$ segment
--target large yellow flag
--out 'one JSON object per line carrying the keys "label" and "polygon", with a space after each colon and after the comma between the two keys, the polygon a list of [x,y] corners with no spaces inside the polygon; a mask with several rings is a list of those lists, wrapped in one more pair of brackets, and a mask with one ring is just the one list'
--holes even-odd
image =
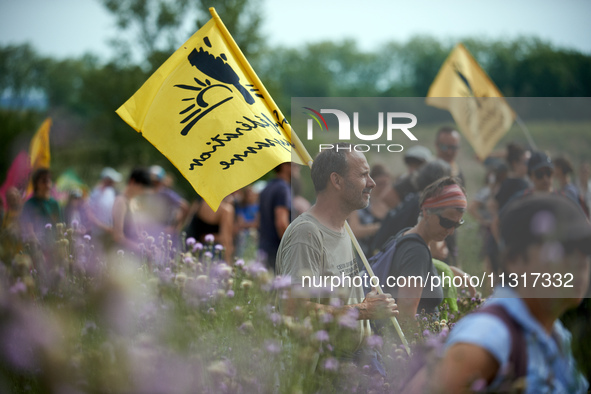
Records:
{"label": "large yellow flag", "polygon": [[281,163],[291,161],[291,129],[218,16],[211,7],[212,18],[170,57],[117,112],[122,119],[140,133],[173,163],[211,207],[216,211],[225,196],[254,181]]}
{"label": "large yellow flag", "polygon": [[29,150],[31,170],[34,171],[39,168],[50,168],[50,153],[49,134],[52,123],[51,118],[47,118],[42,124],[31,140]]}
{"label": "large yellow flag", "polygon": [[515,118],[515,114],[495,85],[464,46],[460,42],[450,54],[444,63],[431,86],[427,95],[426,104],[450,111],[459,128],[473,148],[480,159],[485,159],[494,148],[498,141],[510,128]]}

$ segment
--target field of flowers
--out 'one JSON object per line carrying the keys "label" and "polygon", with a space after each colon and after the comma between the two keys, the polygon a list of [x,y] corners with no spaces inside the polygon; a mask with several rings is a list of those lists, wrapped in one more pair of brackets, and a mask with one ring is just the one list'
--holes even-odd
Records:
{"label": "field of flowers", "polygon": [[[304,318],[293,318],[282,315],[275,305],[290,284],[289,278],[274,277],[260,262],[239,260],[230,266],[221,259],[223,251],[211,241],[202,244],[191,238],[182,241],[182,250],[175,249],[170,239],[144,236],[141,254],[135,255],[122,250],[101,254],[89,235],[77,235],[77,228],[46,226],[47,246],[23,245],[20,252],[12,253],[4,247],[0,271],[0,392],[119,393],[242,393],[265,392],[292,393],[323,392],[395,392],[410,367],[410,359],[393,330],[368,338],[367,346],[380,351],[387,378],[372,373],[369,365],[357,366],[336,357],[333,344],[349,340],[356,315],[309,314]],[[421,314],[402,326],[414,353],[435,352],[457,319],[480,303],[479,299],[457,298],[459,310],[449,311],[447,305],[441,309],[443,316]]]}

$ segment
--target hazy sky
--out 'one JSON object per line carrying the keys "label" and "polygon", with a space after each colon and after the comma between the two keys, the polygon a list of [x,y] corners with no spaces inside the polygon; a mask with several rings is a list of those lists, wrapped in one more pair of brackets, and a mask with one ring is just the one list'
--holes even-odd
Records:
{"label": "hazy sky", "polygon": [[[270,43],[297,46],[310,41],[339,40],[346,38],[355,38],[363,49],[371,50],[380,44],[392,40],[404,41],[416,34],[428,34],[443,39],[456,39],[469,36],[493,39],[508,39],[523,35],[534,35],[562,47],[573,48],[591,54],[591,1],[585,0],[469,0],[416,0],[412,1],[376,0],[345,0],[333,1],[311,0],[286,1],[276,0],[263,0],[262,12],[265,18],[264,30]],[[115,36],[114,19],[96,0],[0,0],[0,45],[30,42],[43,54],[58,57],[77,56],[89,51],[108,58],[114,54],[107,41]],[[179,44],[189,37],[189,32]]]}

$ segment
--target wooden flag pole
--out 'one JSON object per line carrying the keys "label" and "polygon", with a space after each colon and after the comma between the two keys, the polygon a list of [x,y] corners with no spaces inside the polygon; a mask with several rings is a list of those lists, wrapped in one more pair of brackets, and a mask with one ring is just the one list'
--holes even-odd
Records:
{"label": "wooden flag pole", "polygon": [[[277,117],[281,112],[269,93],[264,86],[240,49],[223,23],[221,19],[212,6],[209,10],[219,27],[222,34],[234,52],[239,58],[237,59],[244,68],[253,82],[268,104],[272,112],[276,113]],[[311,168],[314,161],[297,135],[291,128],[290,124],[286,122],[281,124],[289,135],[292,144],[301,161],[306,164]],[[348,234],[364,264],[369,276],[371,277],[375,276],[372,269],[348,223],[345,220],[345,227]],[[391,316],[392,322],[408,354],[410,355],[410,350],[408,343],[396,318]],[[382,288],[378,285],[377,290],[379,294],[383,294]],[[278,119],[280,123],[283,120]]]}

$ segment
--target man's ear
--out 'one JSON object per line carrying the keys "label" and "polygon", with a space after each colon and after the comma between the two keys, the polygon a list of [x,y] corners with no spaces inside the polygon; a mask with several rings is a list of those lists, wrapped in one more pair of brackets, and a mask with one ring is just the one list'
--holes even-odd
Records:
{"label": "man's ear", "polygon": [[338,173],[334,172],[333,171],[330,175],[330,181],[332,185],[335,189],[340,190],[343,186],[343,179]]}

